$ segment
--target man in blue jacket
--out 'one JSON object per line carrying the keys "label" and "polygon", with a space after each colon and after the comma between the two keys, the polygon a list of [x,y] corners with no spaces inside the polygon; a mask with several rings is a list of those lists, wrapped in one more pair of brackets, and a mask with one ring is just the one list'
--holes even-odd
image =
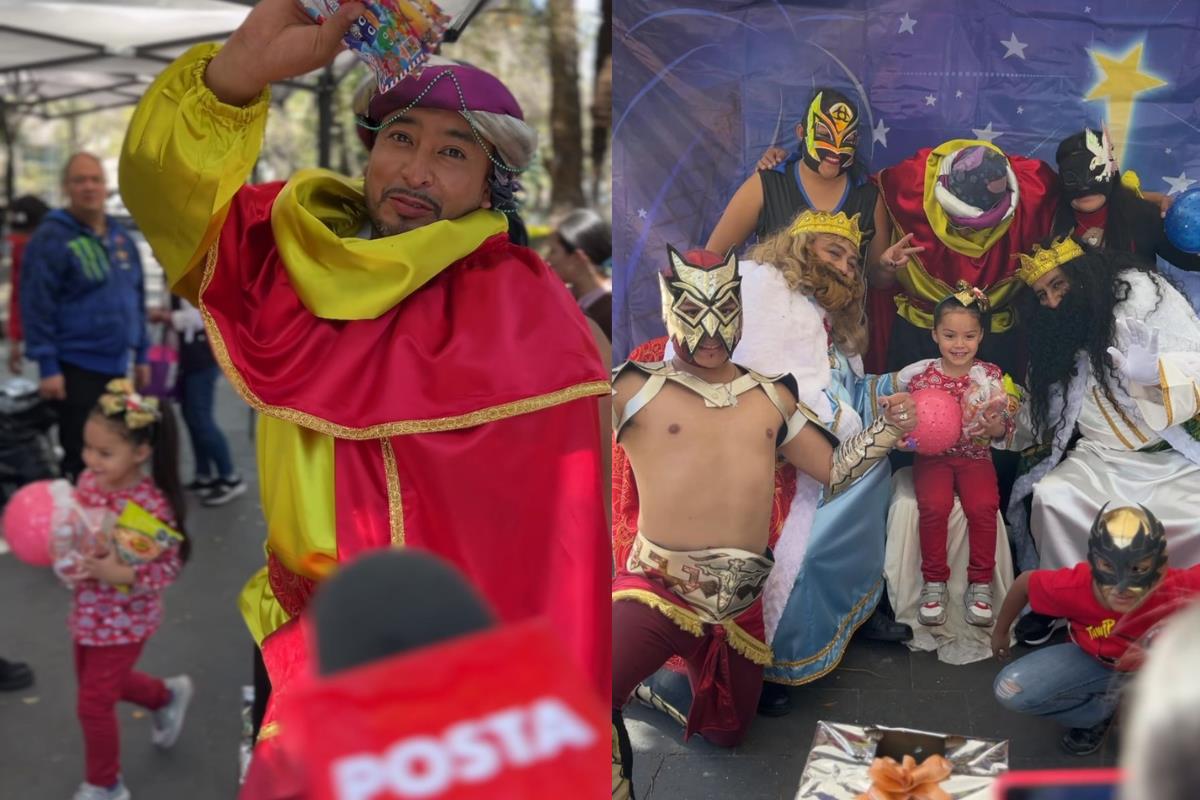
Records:
{"label": "man in blue jacket", "polygon": [[82,469],[82,433],[87,417],[109,380],[128,375],[131,351],[135,356],[135,381],[140,390],[149,380],[143,273],[135,241],[105,212],[106,188],[105,175],[99,159],[89,153],[76,153],[69,158],[63,170],[63,187],[68,199],[68,207],[48,213],[27,245],[20,280],[20,302],[26,336],[26,356],[40,367],[40,395],[58,403],[60,442],[64,450],[63,472],[73,479]]}

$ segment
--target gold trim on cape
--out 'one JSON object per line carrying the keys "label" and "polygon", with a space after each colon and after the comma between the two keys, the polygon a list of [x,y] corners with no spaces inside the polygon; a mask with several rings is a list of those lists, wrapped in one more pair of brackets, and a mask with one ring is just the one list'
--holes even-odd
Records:
{"label": "gold trim on cape", "polygon": [[344,426],[292,408],[265,404],[250,388],[231,359],[219,329],[204,300],[204,295],[215,273],[219,236],[208,251],[198,299],[198,307],[203,318],[215,358],[235,389],[249,405],[257,411],[336,438],[358,441],[388,437],[459,430],[538,411],[585,397],[608,395],[612,391],[608,381],[586,382],[545,394],[480,409],[460,415],[420,420],[404,420],[378,424],[362,428]]}
{"label": "gold trim on cape", "polygon": [[[704,623],[694,613],[663,598],[653,592],[643,589],[623,589],[612,592],[612,601],[627,600],[641,603],[661,613],[683,630],[698,638],[704,636]],[[725,630],[729,645],[738,653],[757,665],[768,666],[772,663],[772,652],[769,646],[747,632],[733,620],[729,619],[719,623]]]}
{"label": "gold trim on cape", "polygon": [[384,464],[387,487],[389,516],[389,527],[392,546],[405,547],[405,527],[403,511],[401,488],[394,449],[390,440],[386,438],[380,440]]}

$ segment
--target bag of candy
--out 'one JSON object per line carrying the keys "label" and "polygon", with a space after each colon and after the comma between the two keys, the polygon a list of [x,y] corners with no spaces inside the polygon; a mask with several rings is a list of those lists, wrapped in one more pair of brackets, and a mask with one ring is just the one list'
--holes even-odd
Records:
{"label": "bag of candy", "polygon": [[[433,0],[365,0],[363,12],[351,27],[345,38],[347,45],[376,75],[379,91],[385,92],[410,73],[419,71],[441,42],[452,20]],[[341,0],[299,0],[306,13],[319,24],[340,8]]]}
{"label": "bag of candy", "polygon": [[970,386],[962,396],[963,422],[963,433],[971,439],[987,439],[985,416],[1007,411],[1009,402],[1008,396],[1002,383],[989,377],[984,367],[976,365],[969,370]]}

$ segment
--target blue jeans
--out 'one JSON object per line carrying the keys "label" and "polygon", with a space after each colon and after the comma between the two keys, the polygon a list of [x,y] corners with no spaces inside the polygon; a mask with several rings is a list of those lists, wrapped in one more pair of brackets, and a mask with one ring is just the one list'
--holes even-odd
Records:
{"label": "blue jeans", "polygon": [[1091,728],[1112,716],[1118,704],[1120,688],[1124,681],[1123,674],[1092,657],[1073,643],[1065,643],[1036,650],[1004,667],[994,681],[994,693],[1000,704],[1012,711],[1046,717],[1072,728]]}
{"label": "blue jeans", "polygon": [[227,479],[233,477],[234,471],[227,440],[216,424],[214,416],[214,405],[216,381],[219,375],[219,368],[215,365],[199,371],[182,373],[180,377],[183,382],[182,413],[187,426],[196,462],[195,477],[202,478],[220,477]]}

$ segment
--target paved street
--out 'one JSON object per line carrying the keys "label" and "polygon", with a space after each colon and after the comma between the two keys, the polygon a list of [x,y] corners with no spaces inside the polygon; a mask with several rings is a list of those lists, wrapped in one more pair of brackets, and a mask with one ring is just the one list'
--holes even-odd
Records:
{"label": "paved street", "polygon": [[[142,670],[165,677],[186,671],[194,679],[197,691],[180,741],[170,753],[160,753],[150,744],[150,718],[132,706],[120,705],[122,761],[126,780],[135,800],[224,800],[236,797],[241,686],[251,682],[251,641],[237,612],[236,598],[244,581],[262,562],[264,528],[259,511],[253,449],[249,434],[249,412],[224,381],[218,390],[218,419],[229,438],[239,468],[250,483],[250,491],[223,507],[211,510],[193,502],[187,527],[193,540],[193,556],[178,582],[166,592],[166,616],[161,630],[149,641],[139,665]],[[74,710],[75,684],[70,638],[64,623],[71,596],[48,569],[34,569],[6,555],[0,557],[0,655],[29,662],[36,672],[35,687],[23,692],[0,694],[0,797],[4,800],[68,800],[83,777],[82,738]],[[189,454],[182,461],[185,480],[192,474]]]}
{"label": "paved street", "polygon": [[964,666],[942,665],[932,653],[910,653],[905,647],[854,639],[840,667],[819,681],[792,690],[793,712],[784,718],[757,718],[744,744],[733,750],[717,748],[696,737],[683,745],[680,730],[664,716],[634,703],[627,707],[627,724],[635,750],[635,787],[640,800],[789,800],[795,797],[817,720],[912,727],[945,733],[1010,740],[1010,766],[1015,769],[1104,766],[1116,762],[1115,740],[1111,735],[1100,752],[1084,759],[1064,755],[1057,743],[1064,730],[1054,724],[1004,711],[992,697],[992,681],[999,667],[991,660]]}

